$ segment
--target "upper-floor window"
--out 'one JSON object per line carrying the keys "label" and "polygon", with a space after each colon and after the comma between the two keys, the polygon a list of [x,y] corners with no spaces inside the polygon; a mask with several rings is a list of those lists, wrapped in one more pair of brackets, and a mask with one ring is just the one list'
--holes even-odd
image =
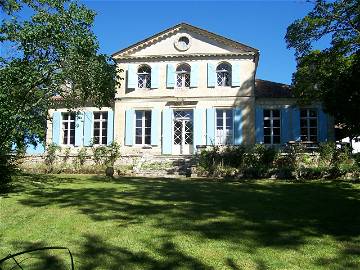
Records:
{"label": "upper-floor window", "polygon": [[181,64],[177,67],[176,72],[177,76],[176,83],[177,88],[186,88],[190,87],[190,75],[191,69],[189,65],[187,64]]}
{"label": "upper-floor window", "polygon": [[63,144],[68,145],[74,145],[75,143],[75,122],[76,114],[74,113],[63,113],[62,116],[63,137]]}
{"label": "upper-floor window", "polygon": [[227,63],[222,63],[218,65],[216,70],[217,78],[217,86],[230,86],[231,84],[231,65]]}
{"label": "upper-floor window", "polygon": [[311,141],[315,142],[317,141],[318,125],[317,114],[317,110],[315,109],[301,109],[300,112],[300,119],[301,139],[303,141]]}
{"label": "upper-floor window", "polygon": [[151,111],[148,111],[139,110],[135,111],[136,120],[135,131],[135,144],[150,144],[151,142]]}
{"label": "upper-floor window", "polygon": [[138,70],[137,75],[138,73],[138,88],[147,88],[147,89],[151,88],[151,69],[150,67],[146,65],[143,65],[139,67]]}
{"label": "upper-floor window", "polygon": [[232,144],[233,142],[233,113],[231,109],[216,109],[216,144],[224,145],[227,144]]}
{"label": "upper-floor window", "polygon": [[108,112],[94,112],[94,120],[93,141],[94,144],[107,144],[107,126]]}
{"label": "upper-floor window", "polygon": [[280,127],[281,129],[280,122],[280,110],[276,109],[265,109],[263,113],[264,113],[264,143],[267,144],[280,144]]}

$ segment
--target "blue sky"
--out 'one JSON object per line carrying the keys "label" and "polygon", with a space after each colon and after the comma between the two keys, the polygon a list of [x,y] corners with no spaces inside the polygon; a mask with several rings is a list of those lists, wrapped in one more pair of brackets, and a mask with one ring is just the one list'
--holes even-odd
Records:
{"label": "blue sky", "polygon": [[257,74],[257,78],[286,83],[291,83],[291,74],[295,71],[296,65],[293,50],[287,49],[284,39],[287,27],[296,19],[304,17],[312,8],[313,4],[302,1],[292,1],[287,1],[155,1],[81,1],[87,6],[97,12],[94,29],[99,41],[102,53],[110,54],[181,22],[185,22],[254,47],[260,50],[260,60]]}

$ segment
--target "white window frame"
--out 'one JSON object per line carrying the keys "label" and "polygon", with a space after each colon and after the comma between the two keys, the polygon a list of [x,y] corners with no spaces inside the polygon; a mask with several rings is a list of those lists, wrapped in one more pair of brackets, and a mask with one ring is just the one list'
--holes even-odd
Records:
{"label": "white window frame", "polygon": [[[134,144],[137,145],[141,146],[142,145],[151,145],[151,119],[152,115],[151,114],[151,110],[147,110],[146,109],[142,110],[135,110],[135,122],[134,126],[135,130],[134,135]],[[141,112],[142,113],[141,122],[141,142],[140,144],[136,142],[137,134],[136,135],[137,125],[137,118],[136,114],[137,112]],[[146,122],[145,112],[149,112],[150,116],[150,126],[147,128],[150,128],[150,140],[149,144],[145,143],[145,132],[147,127],[145,126]]]}
{"label": "white window frame", "polygon": [[[63,112],[62,114],[61,112],[62,122],[61,121],[62,128],[61,139],[62,145],[73,146],[75,146],[76,134],[76,113],[70,112]],[[72,144],[70,140],[71,128],[71,123],[74,122],[74,143]],[[64,136],[65,130],[67,133],[67,141],[68,142],[64,143]],[[68,115],[67,119],[63,119],[65,114],[69,114]],[[67,131],[64,127],[64,123],[67,123]],[[71,120],[71,116],[73,115],[74,116],[74,120]]]}
{"label": "white window frame", "polygon": [[[277,145],[281,144],[281,110],[279,109],[274,108],[272,109],[264,109],[263,115],[263,119],[264,139],[264,144],[269,144],[269,143],[265,143],[265,136],[270,138],[270,145]],[[279,128],[279,135],[274,135],[274,127],[274,123],[273,125],[274,120],[279,120],[279,126],[276,126],[275,128]],[[270,127],[265,127],[265,120],[270,120]],[[279,136],[279,143],[274,143],[274,136]],[[274,118],[273,113],[275,110],[279,112],[279,117],[275,117]],[[270,115],[269,117],[265,117],[265,110],[269,110],[270,111]],[[265,128],[270,129],[270,135],[265,135]]]}
{"label": "white window frame", "polygon": [[[230,108],[216,108],[215,111],[215,133],[216,131],[215,138],[215,144],[218,145],[233,145],[234,141],[234,119],[233,110]],[[225,141],[228,137],[232,140],[229,142],[225,142],[225,144],[223,143],[224,137],[224,133],[222,137],[221,135],[222,140],[220,142],[220,135],[219,137],[217,133],[218,131],[218,123],[217,118],[218,120],[217,113],[218,115],[218,110],[222,110],[222,125],[220,126],[223,133],[226,130],[226,131],[229,129],[226,129],[226,122],[227,119],[226,114],[227,111],[230,111],[232,120],[231,123],[231,128],[229,131],[230,135],[226,135],[225,137]]]}
{"label": "white window frame", "polygon": [[[176,69],[176,88],[179,89],[189,89],[191,84],[191,67],[189,64],[185,63],[182,63],[178,65]],[[189,71],[181,70],[177,70],[182,66],[187,66],[189,69]],[[190,76],[189,77],[189,84],[190,85],[186,86],[186,75]],[[178,79],[180,75],[181,77],[181,86],[178,85]]]}
{"label": "white window frame", "polygon": [[[303,141],[302,138],[303,134],[302,133],[302,129],[305,128],[306,128],[307,132],[306,136],[307,136],[309,140],[307,141],[310,141],[310,137],[313,136],[310,131],[312,127],[313,128],[316,128],[316,140],[313,142],[317,142],[318,140],[319,124],[318,113],[317,109],[311,108],[303,108],[301,109],[300,110],[300,135],[301,141]],[[310,121],[315,119],[316,121],[316,127],[314,127],[310,126]],[[301,124],[301,120],[306,120],[306,127],[302,127]],[[306,110],[306,115],[305,117],[301,117],[301,112],[302,110]],[[315,111],[316,115],[317,116],[310,116],[310,111]]]}
{"label": "white window frame", "polygon": [[[230,64],[226,62],[222,62],[218,64],[216,68],[216,87],[220,88],[225,87],[231,87],[232,83],[231,80],[233,79],[231,78],[232,72],[232,68],[231,64]],[[229,85],[223,85],[225,84],[219,85],[218,82],[218,75],[219,73],[223,73],[224,74],[225,72],[228,73],[229,78],[228,83],[229,81]],[[217,68],[222,65],[227,65],[229,68],[229,70],[225,70],[225,69],[220,70]],[[223,77],[222,79],[223,83],[225,81]]]}
{"label": "white window frame", "polygon": [[[108,138],[107,134],[109,126],[108,127],[108,122],[109,112],[107,111],[94,111],[93,114],[93,126],[92,133],[93,143],[95,140],[95,134],[94,136],[95,130],[95,122],[99,122],[100,123],[99,132],[99,143],[94,143],[94,145],[107,145],[107,143],[103,143],[103,137],[102,133],[103,127],[103,123],[106,122],[107,124],[106,132],[105,137],[106,135],[106,140],[108,140]],[[100,119],[95,119],[95,113],[100,113]],[[107,118],[105,119],[103,119],[103,114],[106,113],[107,113]]]}
{"label": "white window frame", "polygon": [[[140,89],[151,89],[151,76],[152,70],[150,66],[146,65],[140,65],[137,70],[137,88]],[[144,80],[143,87],[139,87],[139,77],[143,75],[145,79]],[[147,72],[141,72],[140,74],[139,70],[143,68],[147,68],[151,71],[149,73]],[[148,88],[147,85],[147,84],[149,84]]]}

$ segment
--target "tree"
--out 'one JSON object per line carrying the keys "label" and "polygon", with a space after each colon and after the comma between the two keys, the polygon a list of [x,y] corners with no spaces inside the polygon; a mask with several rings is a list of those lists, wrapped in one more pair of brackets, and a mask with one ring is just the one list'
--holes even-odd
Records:
{"label": "tree", "polygon": [[[98,54],[99,45],[91,28],[96,14],[84,6],[69,0],[6,0],[0,2],[0,7],[5,15],[0,27],[0,45],[2,49],[0,60],[0,155],[8,155],[13,145],[21,146],[27,143],[35,144],[44,139],[46,124],[49,109],[57,106],[60,99],[62,105],[70,109],[79,107],[89,102],[98,107],[108,105],[114,96],[117,81],[116,72],[116,66],[108,56]],[[24,9],[31,12],[28,18],[24,18]]]}
{"label": "tree", "polygon": [[[300,104],[309,104],[317,101],[322,103],[324,110],[334,116],[337,125],[341,126],[345,129],[348,136],[352,137],[360,135],[360,128],[358,116],[360,113],[360,36],[360,2],[357,0],[339,0],[328,2],[321,0],[316,1],[313,9],[308,15],[301,19],[297,20],[288,27],[285,38],[288,48],[294,48],[297,59],[297,69],[293,76],[293,81],[294,93],[299,99]],[[313,50],[314,43],[323,38],[330,38],[331,41],[328,47],[322,50]]]}

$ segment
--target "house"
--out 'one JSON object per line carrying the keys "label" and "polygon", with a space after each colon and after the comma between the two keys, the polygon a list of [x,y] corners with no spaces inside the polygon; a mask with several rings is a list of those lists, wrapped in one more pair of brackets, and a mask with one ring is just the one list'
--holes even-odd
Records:
{"label": "house", "polygon": [[318,104],[308,107],[298,107],[288,85],[255,79],[259,58],[259,50],[246,45],[185,23],[181,23],[117,52],[112,55],[118,66],[120,75],[124,80],[117,92],[112,106],[100,109],[93,107],[81,108],[81,112],[76,115],[64,109],[50,110],[52,121],[48,121],[47,143],[55,143],[62,146],[79,147],[94,145],[105,145],[115,141],[120,144],[122,154],[134,155],[146,153],[152,155],[187,155],[195,153],[200,146],[209,145],[235,145],[260,143],[279,146],[291,141],[311,141],[320,142],[334,139],[332,119],[326,115]]}

